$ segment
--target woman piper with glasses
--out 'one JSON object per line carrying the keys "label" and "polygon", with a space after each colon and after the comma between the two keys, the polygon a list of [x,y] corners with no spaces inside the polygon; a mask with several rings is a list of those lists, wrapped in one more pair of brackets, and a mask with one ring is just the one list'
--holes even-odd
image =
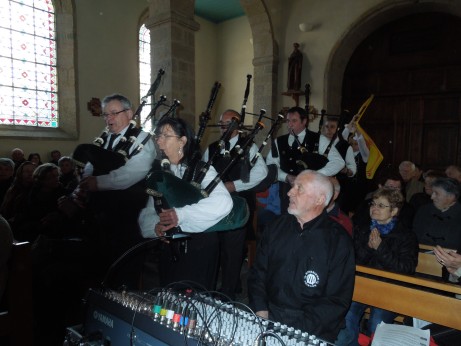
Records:
{"label": "woman piper with glasses", "polygon": [[[373,195],[369,205],[370,222],[363,222],[354,226],[354,244],[356,264],[404,274],[414,274],[418,259],[418,243],[416,235],[413,231],[405,227],[399,219],[399,214],[404,202],[404,197],[399,190],[384,188],[380,188]],[[358,345],[358,339],[360,328],[360,322],[367,305],[353,301],[346,316],[346,330],[341,331],[347,336],[341,345]],[[392,323],[397,314],[391,311],[370,307],[370,315],[365,334],[372,335],[380,322]]]}

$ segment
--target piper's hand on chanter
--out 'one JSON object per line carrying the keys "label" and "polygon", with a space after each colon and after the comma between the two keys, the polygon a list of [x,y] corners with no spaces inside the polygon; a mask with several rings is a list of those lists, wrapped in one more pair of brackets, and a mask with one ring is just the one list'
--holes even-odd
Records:
{"label": "piper's hand on chanter", "polygon": [[90,191],[95,192],[93,191],[98,191],[97,180],[95,176],[89,176],[87,177],[86,177],[81,181],[79,185],[80,189],[84,190],[85,191]]}
{"label": "piper's hand on chanter", "polygon": [[175,209],[171,208],[172,209],[162,209],[162,212],[159,213],[160,220],[160,224],[165,225],[172,226],[167,229],[170,229],[177,226],[179,221],[176,213]]}
{"label": "piper's hand on chanter", "polygon": [[166,243],[170,243],[169,242],[166,238],[163,238],[164,237],[168,234],[165,233],[170,229],[176,226],[172,225],[164,225],[160,223],[157,223],[155,226],[154,230],[156,235],[160,238],[162,238],[162,239],[161,240]]}
{"label": "piper's hand on chanter", "polygon": [[461,255],[456,252],[456,250],[452,250],[443,248],[442,247],[437,245],[434,249],[434,253],[436,257],[438,262],[442,265],[446,267],[448,271],[452,273],[461,267]]}

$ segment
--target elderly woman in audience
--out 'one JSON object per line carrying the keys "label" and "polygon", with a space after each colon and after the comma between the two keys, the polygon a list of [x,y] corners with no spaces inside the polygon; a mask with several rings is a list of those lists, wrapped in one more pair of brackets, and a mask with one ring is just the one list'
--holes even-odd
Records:
{"label": "elderly woman in audience", "polygon": [[38,166],[42,164],[41,157],[39,153],[30,153],[28,157],[28,161],[30,161],[36,165]]}
{"label": "elderly woman in audience", "polygon": [[0,216],[0,302],[2,299],[3,293],[6,286],[8,270],[7,269],[8,260],[11,254],[11,249],[13,242],[13,236],[10,227],[8,223],[4,218]]}
{"label": "elderly woman in audience", "polygon": [[68,156],[63,156],[58,160],[58,164],[60,169],[59,177],[59,181],[65,190],[66,195],[72,193],[78,185],[79,181],[78,176],[75,169],[75,165],[73,159]]}
{"label": "elderly woman in audience", "polygon": [[432,184],[436,179],[441,177],[445,177],[445,174],[443,172],[434,170],[429,170],[423,174],[424,184],[424,191],[419,193],[415,193],[411,198],[409,203],[410,203],[416,212],[422,205],[429,204],[432,202]]}
{"label": "elderly woman in audience", "polygon": [[22,219],[25,211],[29,193],[33,183],[33,173],[36,167],[36,165],[29,161],[26,161],[20,165],[16,173],[15,179],[6,194],[3,202],[0,208],[0,213],[10,224],[14,232],[16,223]]}
{"label": "elderly woman in audience", "polygon": [[[407,274],[413,274],[417,265],[418,257],[418,242],[415,234],[404,226],[398,219],[399,212],[404,202],[404,198],[400,191],[382,188],[374,192],[369,211],[372,222],[355,225],[354,230],[354,244],[356,259],[356,264]],[[353,301],[346,316],[346,328],[351,340],[345,345],[357,345],[361,319],[367,305]],[[394,312],[372,307],[368,321],[367,330],[368,335],[374,333],[379,322],[392,323],[396,316]]]}
{"label": "elderly woman in audience", "polygon": [[418,237],[419,243],[430,245],[438,245],[452,249],[457,249],[461,243],[461,205],[458,200],[460,195],[460,185],[457,180],[450,178],[437,178],[432,184],[432,196],[431,194],[432,203],[421,206],[414,217],[413,228]]}
{"label": "elderly woman in audience", "polygon": [[0,205],[1,205],[5,196],[7,191],[11,185],[14,179],[14,163],[11,159],[7,158],[0,158]]}

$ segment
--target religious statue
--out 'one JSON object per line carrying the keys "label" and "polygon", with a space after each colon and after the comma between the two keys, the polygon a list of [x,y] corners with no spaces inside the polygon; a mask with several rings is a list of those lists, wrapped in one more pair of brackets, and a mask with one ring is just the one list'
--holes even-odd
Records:
{"label": "religious statue", "polygon": [[288,91],[299,91],[301,87],[301,80],[302,64],[303,56],[301,51],[299,51],[299,46],[298,42],[293,44],[294,49],[289,57],[288,72],[288,81],[287,83]]}

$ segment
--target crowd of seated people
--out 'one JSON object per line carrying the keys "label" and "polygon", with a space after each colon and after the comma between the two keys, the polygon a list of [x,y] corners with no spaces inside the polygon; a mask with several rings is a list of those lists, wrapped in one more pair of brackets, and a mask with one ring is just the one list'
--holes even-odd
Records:
{"label": "crowd of seated people", "polygon": [[[405,160],[396,167],[381,167],[372,183],[363,181],[367,155],[363,148],[363,138],[353,126],[348,126],[353,132],[346,135],[356,157],[358,181],[352,176],[346,187],[340,186],[337,180],[332,179],[335,194],[327,209],[330,217],[340,223],[355,243],[356,261],[380,268],[408,273],[413,273],[416,266],[417,243],[436,246],[436,254],[441,264],[447,268],[451,281],[458,282],[461,275],[461,257],[454,250],[461,251],[461,207],[460,202],[461,167],[453,165],[447,166],[445,171],[429,170],[420,172],[416,163]],[[75,264],[75,255],[86,265],[92,262],[91,255],[95,249],[91,248],[82,256],[81,248],[68,249],[63,247],[57,256],[62,259],[58,265],[47,256],[47,246],[61,247],[59,241],[77,238],[87,239],[89,233],[82,224],[60,209],[60,198],[71,194],[80,183],[72,158],[54,149],[49,163],[42,163],[39,153],[31,153],[26,161],[22,149],[14,148],[10,158],[0,158],[0,215],[9,223],[15,240],[35,243],[34,268],[37,295],[41,295],[55,283],[46,271],[50,265],[55,266],[53,273],[63,273],[71,268],[75,272],[82,271],[84,266]],[[276,181],[265,193],[260,194],[262,204],[258,209],[258,231],[263,234],[265,225],[269,225],[285,211],[280,210],[279,185]],[[408,240],[408,268],[395,268],[394,263],[403,264],[399,257],[389,259],[386,253],[391,245],[401,249]],[[350,324],[355,339],[357,331],[357,317],[363,313],[363,306],[349,310]],[[371,334],[379,321],[391,321],[394,315],[381,312],[373,316],[372,325],[369,330],[362,330]],[[388,212],[387,226],[381,226],[378,219],[383,212]],[[341,190],[344,195],[340,203],[352,203],[344,208],[335,201]],[[63,287],[75,285],[70,276],[63,276],[69,283]],[[37,309],[44,309],[39,303]],[[398,240],[401,235],[406,240]],[[68,292],[61,292],[63,297]]]}

